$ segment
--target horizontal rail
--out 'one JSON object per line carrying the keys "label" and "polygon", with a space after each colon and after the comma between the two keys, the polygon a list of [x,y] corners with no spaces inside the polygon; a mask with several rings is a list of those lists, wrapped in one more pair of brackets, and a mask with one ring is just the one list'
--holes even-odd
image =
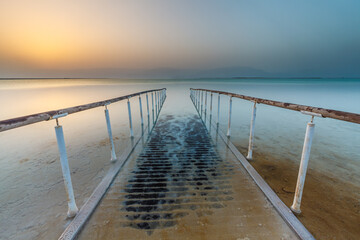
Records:
{"label": "horizontal rail", "polygon": [[327,118],[331,118],[344,121],[360,124],[360,114],[353,113],[322,108],[303,105],[296,104],[277,101],[259,98],[238,94],[227,92],[214,90],[204,89],[198,89],[190,88],[190,90],[210,92],[228,96],[242,99],[258,103],[259,104],[264,104],[292,110],[297,111],[303,111],[321,114],[322,117]]}
{"label": "horizontal rail", "polygon": [[67,108],[56,110],[49,111],[25,116],[0,121],[0,132],[6,131],[12,129],[39,122],[46,121],[53,119],[53,116],[65,113],[71,114],[83,111],[102,106],[112,103],[116,102],[151,92],[161,91],[162,90],[166,90],[166,88],[162,88],[160,89],[156,89],[139,92],[119,97],[101,101],[82,105]]}

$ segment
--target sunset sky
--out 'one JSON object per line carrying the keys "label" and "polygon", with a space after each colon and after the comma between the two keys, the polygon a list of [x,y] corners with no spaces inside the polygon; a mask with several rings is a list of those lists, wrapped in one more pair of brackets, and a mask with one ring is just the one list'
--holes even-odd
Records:
{"label": "sunset sky", "polygon": [[100,75],[111,69],[151,69],[156,68],[193,69],[204,69],[234,67],[248,67],[274,73],[290,73],[294,74],[309,71],[316,75],[337,76],[360,76],[360,1],[356,0],[261,0],[229,0],[223,1],[175,0],[78,0],[74,1],[42,0],[0,0],[0,77],[35,77],[39,76],[58,77],[67,76],[65,72],[74,72],[81,70],[88,73],[85,77],[90,77],[98,71]]}

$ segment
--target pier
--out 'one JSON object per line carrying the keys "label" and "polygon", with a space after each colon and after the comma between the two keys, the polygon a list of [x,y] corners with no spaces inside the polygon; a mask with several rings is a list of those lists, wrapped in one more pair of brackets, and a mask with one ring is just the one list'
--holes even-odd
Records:
{"label": "pier", "polygon": [[[356,114],[275,101],[208,89],[190,89],[190,98],[194,106],[193,114],[188,116],[161,114],[161,110],[166,98],[166,89],[155,89],[94,103],[6,120],[0,122],[0,132],[43,121],[54,120],[56,136],[66,192],[68,197],[67,216],[72,219],[59,239],[248,239],[314,239],[312,235],[302,224],[295,215],[300,213],[301,201],[315,125],[314,118],[331,118],[360,124],[360,115]],[[289,209],[251,165],[254,142],[257,105],[264,104],[296,111],[309,115],[310,120],[306,128],[304,145],[293,204]],[[98,107],[104,107],[105,121],[109,138],[112,167],[82,207],[77,205],[71,180],[61,119],[74,113]],[[253,102],[248,151],[247,157],[243,156],[231,142],[232,98],[237,98]],[[114,144],[109,110],[106,106],[119,101],[127,101],[130,146],[119,155]],[[229,102],[228,123],[226,134],[219,129],[219,119],[222,96]],[[132,120],[135,110],[140,117],[141,129],[139,136],[135,134]],[[130,100],[138,97],[139,109],[132,110]],[[217,109],[213,109],[213,101],[218,101]]]}

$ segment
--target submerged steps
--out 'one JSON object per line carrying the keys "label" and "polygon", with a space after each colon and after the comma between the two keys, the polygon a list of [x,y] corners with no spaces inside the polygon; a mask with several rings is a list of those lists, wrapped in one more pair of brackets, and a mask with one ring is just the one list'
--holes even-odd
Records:
{"label": "submerged steps", "polygon": [[202,122],[197,116],[175,117],[167,115],[160,118],[142,152],[135,161],[131,161],[121,170],[91,218],[80,234],[78,239],[247,239],[297,239],[295,233],[290,229],[251,178],[236,160],[234,156],[225,145],[217,144],[215,147]]}

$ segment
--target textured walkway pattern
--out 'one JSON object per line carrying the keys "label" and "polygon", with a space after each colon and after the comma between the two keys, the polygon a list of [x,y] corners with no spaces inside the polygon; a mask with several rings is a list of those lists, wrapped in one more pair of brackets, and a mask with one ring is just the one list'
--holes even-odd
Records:
{"label": "textured walkway pattern", "polygon": [[231,153],[222,150],[218,151],[219,146],[214,147],[199,117],[179,117],[165,116],[160,119],[143,151],[136,160],[128,163],[118,175],[112,186],[79,236],[80,239],[296,239],[294,234],[283,221],[248,175],[234,159]]}

